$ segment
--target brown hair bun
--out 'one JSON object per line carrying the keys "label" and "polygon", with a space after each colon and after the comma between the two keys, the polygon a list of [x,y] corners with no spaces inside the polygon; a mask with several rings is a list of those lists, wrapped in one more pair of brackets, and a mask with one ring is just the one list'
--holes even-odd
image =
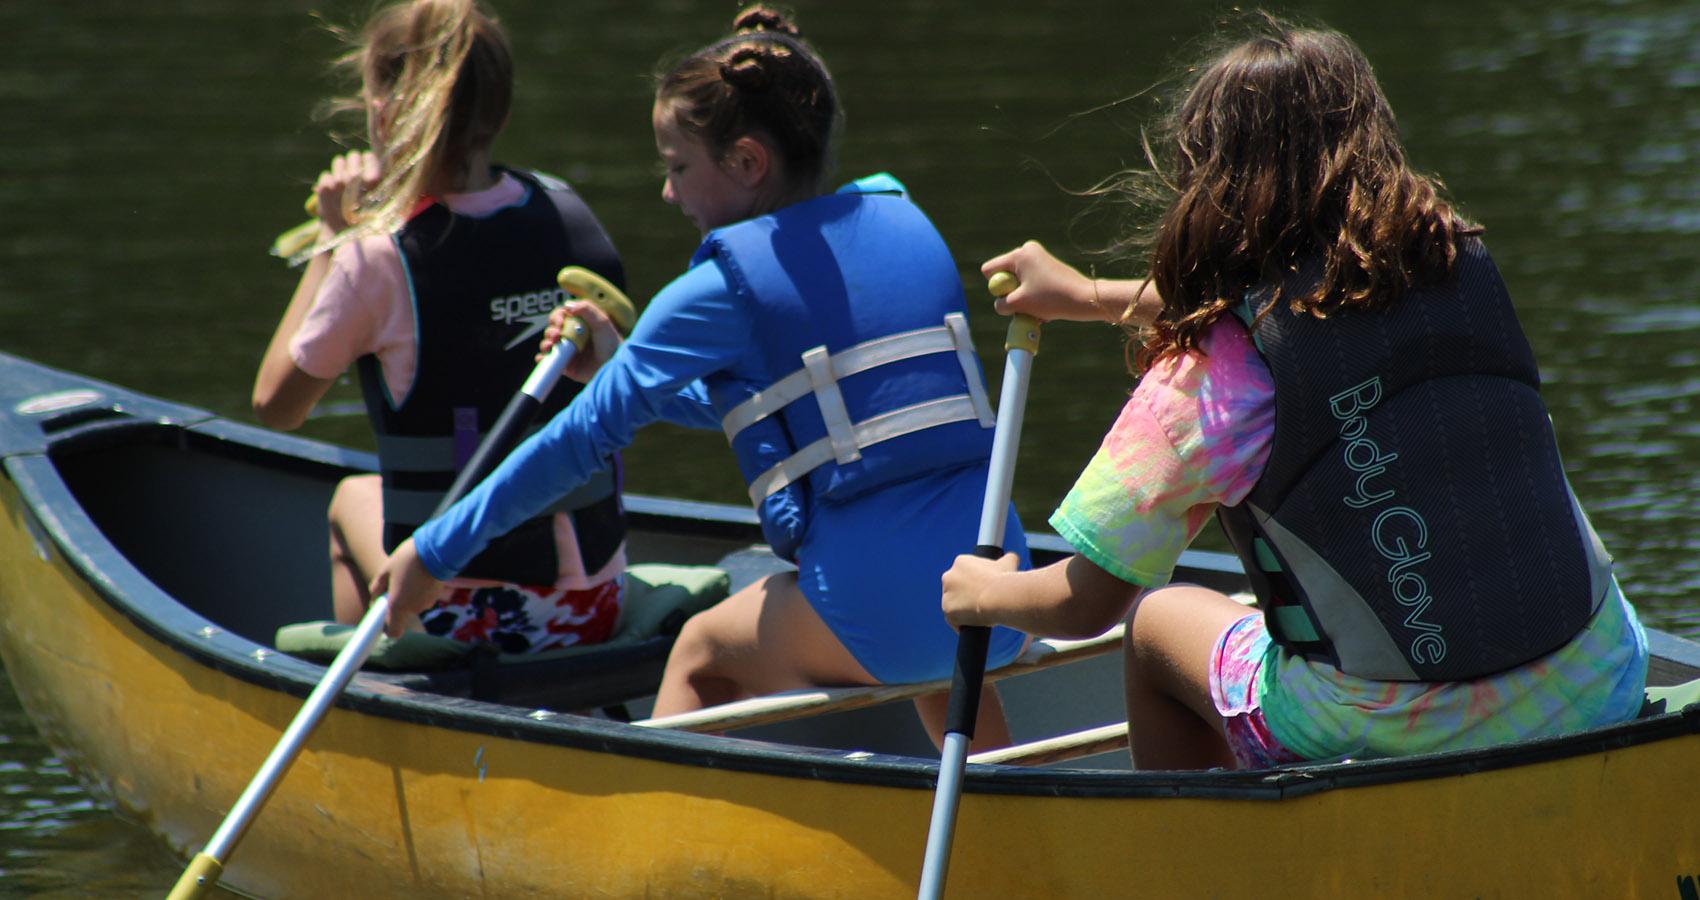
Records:
{"label": "brown hair bun", "polygon": [[753,5],[744,9],[735,17],[732,28],[735,34],[762,31],[777,32],[797,37],[801,36],[800,30],[786,15],[771,7],[763,5]]}
{"label": "brown hair bun", "polygon": [[775,55],[784,51],[779,48],[762,48],[747,46],[736,50],[718,65],[721,78],[728,84],[740,91],[753,93],[764,92],[771,86],[773,80],[766,66],[770,52]]}

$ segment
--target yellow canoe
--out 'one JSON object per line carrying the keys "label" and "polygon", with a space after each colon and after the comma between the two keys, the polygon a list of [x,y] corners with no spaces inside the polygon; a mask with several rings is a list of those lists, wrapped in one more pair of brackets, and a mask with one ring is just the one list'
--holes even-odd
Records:
{"label": "yellow canoe", "polygon": [[[905,691],[785,696],[711,722],[639,725],[569,710],[642,709],[667,639],[657,638],[512,675],[499,664],[468,664],[445,672],[363,672],[325,719],[229,860],[223,883],[261,897],[913,897],[920,871],[937,764],[905,704],[868,705]],[[276,650],[271,637],[280,625],[324,615],[324,507],[337,477],[372,466],[364,454],[274,434],[4,355],[0,359],[0,659],[32,719],[78,774],[122,814],[146,825],[187,858],[208,838],[324,669]],[[1693,897],[1700,872],[1700,704],[1648,716],[1623,726],[1485,751],[1242,772],[1130,772],[1117,745],[1120,665],[1112,653],[1003,680],[1018,740],[1065,737],[1024,755],[1051,766],[971,763],[965,779],[947,888],[950,897]],[[638,558],[761,565],[747,510],[635,497],[630,502]],[[1659,684],[1700,677],[1700,645],[1654,633]],[[1189,554],[1187,578],[1232,584],[1233,565],[1211,554]],[[1091,648],[1050,647],[1055,660],[1091,655]],[[733,737],[696,733],[686,727],[736,730]]]}

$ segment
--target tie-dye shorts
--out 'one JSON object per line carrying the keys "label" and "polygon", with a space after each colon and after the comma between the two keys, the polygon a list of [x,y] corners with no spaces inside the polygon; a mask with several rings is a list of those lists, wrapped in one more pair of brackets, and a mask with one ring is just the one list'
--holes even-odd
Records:
{"label": "tie-dye shorts", "polygon": [[1304,759],[1281,744],[1269,731],[1259,700],[1258,688],[1265,652],[1271,641],[1260,612],[1253,612],[1239,619],[1224,630],[1211,654],[1209,687],[1215,707],[1224,720],[1230,749],[1240,769],[1259,769],[1285,763],[1299,762]]}

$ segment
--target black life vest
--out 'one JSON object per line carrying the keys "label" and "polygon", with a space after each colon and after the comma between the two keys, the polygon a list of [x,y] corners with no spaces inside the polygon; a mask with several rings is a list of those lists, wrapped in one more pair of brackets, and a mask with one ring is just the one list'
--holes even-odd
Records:
{"label": "black life vest", "polygon": [[[416,326],[417,371],[406,398],[391,398],[375,355],[358,360],[365,405],[377,439],[385,518],[384,547],[391,551],[430,517],[455,477],[534,366],[534,353],[550,310],[567,298],[555,280],[561,267],[581,264],[623,288],[623,267],[610,238],[581,199],[564,182],[536,173],[506,170],[526,188],[523,201],[482,218],[458,215],[439,202],[410,219],[395,236],[411,292]],[[463,577],[532,585],[553,585],[559,572],[552,521],[554,512],[570,513],[587,573],[601,569],[623,542],[626,525],[618,490],[618,457],[605,470],[545,512],[493,542],[460,573]],[[540,424],[565,406],[582,386],[562,378],[539,413]]]}
{"label": "black life vest", "polygon": [[[1381,680],[1454,681],[1475,678],[1529,662],[1565,644],[1584,627],[1609,590],[1610,560],[1568,485],[1547,411],[1539,395],[1539,372],[1498,271],[1478,239],[1463,241],[1452,279],[1414,290],[1384,310],[1341,310],[1323,321],[1278,304],[1251,331],[1275,382],[1275,430],[1270,457],[1257,485],[1243,502],[1218,514],[1249,575],[1273,638],[1298,655],[1332,664],[1348,674]],[[1251,291],[1237,314],[1249,324],[1271,298],[1268,288]],[[1314,284],[1319,270],[1312,265],[1289,280],[1290,291]]]}

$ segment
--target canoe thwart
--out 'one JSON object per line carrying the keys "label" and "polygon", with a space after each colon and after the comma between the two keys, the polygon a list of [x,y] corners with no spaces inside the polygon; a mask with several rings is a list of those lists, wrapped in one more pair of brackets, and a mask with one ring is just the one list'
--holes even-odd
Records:
{"label": "canoe thwart", "polygon": [[1128,727],[1126,722],[1109,724],[1048,738],[970,755],[967,761],[972,764],[994,764],[1035,766],[1074,759],[1124,749],[1128,746]]}
{"label": "canoe thwart", "polygon": [[[812,689],[771,694],[664,717],[641,720],[632,724],[696,732],[718,732],[770,724],[826,713],[844,712],[948,690],[950,685],[948,678],[919,683]],[[1119,648],[1125,628],[1124,622],[1093,638],[1078,640],[1036,639],[1014,662],[985,674],[988,680],[995,681],[1097,656]]]}

